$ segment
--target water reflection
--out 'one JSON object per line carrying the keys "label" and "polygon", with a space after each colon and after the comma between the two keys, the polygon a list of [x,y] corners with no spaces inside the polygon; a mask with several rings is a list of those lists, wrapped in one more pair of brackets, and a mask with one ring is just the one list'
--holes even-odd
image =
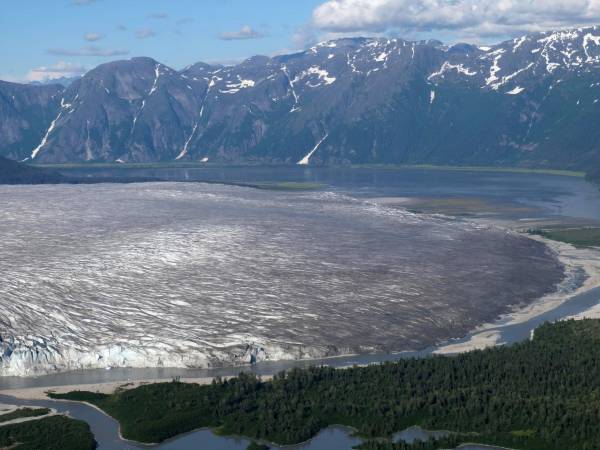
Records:
{"label": "water reflection", "polygon": [[[356,196],[440,197],[444,198],[467,197],[484,199],[495,205],[529,206],[535,209],[535,217],[556,216],[600,220],[600,194],[597,187],[580,178],[544,174],[483,171],[432,170],[412,168],[403,169],[361,168],[357,169],[324,167],[208,167],[200,168],[111,169],[81,168],[62,171],[67,174],[90,176],[130,177],[134,176],[155,178],[171,181],[199,181],[255,183],[268,182],[290,182],[315,183]],[[522,211],[507,214],[514,218],[531,217],[531,212]]]}
{"label": "water reflection", "polygon": [[[82,420],[88,423],[99,445],[97,450],[130,450],[149,449],[148,445],[140,445],[120,439],[118,428],[118,422],[96,409],[82,403],[46,400],[22,400],[7,396],[0,395],[0,403],[24,406],[41,406],[55,409],[76,419]],[[208,450],[245,450],[251,441],[241,437],[224,437],[218,436],[208,429],[201,429],[172,439],[150,448],[158,450],[196,450],[200,448]],[[341,450],[350,449],[361,442],[361,440],[351,436],[351,430],[344,427],[330,427],[320,432],[315,438],[307,442],[293,446],[278,447],[272,446],[273,450],[285,449],[290,450]]]}

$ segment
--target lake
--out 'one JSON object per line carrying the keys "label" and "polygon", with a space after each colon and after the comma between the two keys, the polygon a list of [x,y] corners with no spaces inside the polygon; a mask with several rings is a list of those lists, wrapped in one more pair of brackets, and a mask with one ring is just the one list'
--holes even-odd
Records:
{"label": "lake", "polygon": [[487,211],[495,215],[518,217],[547,217],[580,218],[600,220],[600,194],[597,187],[580,178],[537,173],[518,173],[475,170],[455,170],[412,168],[389,169],[377,168],[294,167],[263,167],[259,166],[229,167],[167,168],[141,169],[121,168],[117,167],[109,169],[92,167],[62,170],[66,175],[125,177],[137,176],[154,178],[171,181],[200,181],[257,183],[264,182],[289,182],[322,184],[326,189],[348,193],[354,196],[363,197],[474,198],[484,200],[493,206]]}

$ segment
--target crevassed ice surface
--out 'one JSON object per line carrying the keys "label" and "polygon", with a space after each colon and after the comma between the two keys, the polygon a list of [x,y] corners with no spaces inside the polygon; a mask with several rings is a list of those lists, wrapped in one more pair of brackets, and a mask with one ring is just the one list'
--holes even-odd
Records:
{"label": "crevassed ice surface", "polygon": [[459,336],[481,322],[492,319],[512,305],[530,301],[551,290],[562,277],[562,267],[542,244],[498,230],[433,216],[423,216],[330,192],[291,193],[195,183],[149,183],[122,185],[0,187],[0,322],[1,350],[0,374],[28,375],[60,370],[115,366],[154,367],[202,367],[249,362],[253,360],[318,357],[358,351],[415,349],[452,336]]}

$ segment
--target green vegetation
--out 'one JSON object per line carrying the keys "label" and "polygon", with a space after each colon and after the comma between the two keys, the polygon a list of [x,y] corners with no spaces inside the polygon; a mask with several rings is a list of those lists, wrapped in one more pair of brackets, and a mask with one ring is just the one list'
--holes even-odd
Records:
{"label": "green vegetation", "polygon": [[528,230],[528,233],[541,236],[550,239],[571,244],[578,247],[593,247],[600,246],[600,228],[584,227],[586,228],[566,228],[544,229],[536,229]]}
{"label": "green vegetation", "polygon": [[212,385],[202,386],[177,382],[147,385],[109,395],[80,392],[50,395],[54,398],[86,401],[98,406],[120,422],[122,433],[126,438],[144,442],[158,442],[187,431],[206,426],[217,428],[220,433],[243,435],[256,439],[288,444],[304,441],[328,425],[339,424],[354,427],[363,436],[372,438],[387,437],[413,424],[432,430],[441,429],[470,434],[467,441],[493,444],[526,450],[588,450],[600,447],[600,320],[584,320],[547,324],[537,329],[533,340],[511,346],[471,352],[453,357],[433,357],[338,370],[327,367],[317,367],[277,374],[272,381],[264,382],[247,373],[230,380],[215,380]]}
{"label": "green vegetation", "polygon": [[91,450],[96,448],[96,443],[87,423],[78,420],[74,420],[60,415],[11,425],[0,426],[0,448],[12,448],[20,450]]}
{"label": "green vegetation", "polygon": [[43,416],[49,413],[50,411],[49,409],[45,408],[31,409],[33,408],[21,408],[9,413],[0,415],[0,423],[7,422],[15,419],[31,417]]}
{"label": "green vegetation", "polygon": [[442,165],[422,164],[408,165],[386,164],[363,164],[361,165],[353,165],[350,167],[359,168],[375,168],[395,170],[400,169],[416,169],[431,170],[477,172],[495,172],[518,173],[530,173],[578,177],[582,178],[586,176],[586,172],[578,171],[541,168],[514,167],[494,166],[464,166]]}
{"label": "green vegetation", "polygon": [[256,443],[257,442],[253,442],[248,445],[247,450],[269,450],[269,447],[265,445]]}

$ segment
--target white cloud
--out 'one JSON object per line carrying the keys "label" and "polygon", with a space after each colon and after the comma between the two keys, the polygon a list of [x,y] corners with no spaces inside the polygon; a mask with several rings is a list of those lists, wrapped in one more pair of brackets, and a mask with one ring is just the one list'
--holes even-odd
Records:
{"label": "white cloud", "polygon": [[393,29],[408,33],[417,32],[434,32],[447,31],[466,36],[496,36],[516,34],[522,32],[537,31],[600,22],[600,0],[358,0],[327,0],[313,11],[312,25],[321,31],[334,32],[382,32]]}
{"label": "white cloud", "polygon": [[94,42],[103,39],[105,36],[103,34],[94,32],[89,32],[91,33],[86,33],[84,36],[84,40],[88,41],[89,42]]}
{"label": "white cloud", "polygon": [[194,19],[190,17],[185,17],[180,19],[179,19],[175,22],[179,25],[182,25],[189,24],[194,22]]}
{"label": "white cloud", "polygon": [[254,29],[248,25],[244,25],[241,29],[236,31],[226,32],[221,33],[218,37],[223,40],[238,40],[257,39],[266,36],[261,32]]}
{"label": "white cloud", "polygon": [[150,38],[156,36],[156,32],[154,30],[147,28],[143,29],[136,30],[135,34],[138,39],[145,39]]}
{"label": "white cloud", "polygon": [[52,55],[69,56],[88,56],[101,57],[120,56],[129,54],[129,51],[124,49],[102,49],[98,47],[94,46],[88,46],[83,48],[74,50],[59,48],[48,49],[47,52]]}
{"label": "white cloud", "polygon": [[157,12],[155,13],[151,13],[147,15],[148,18],[157,19],[168,19],[169,17],[168,13],[164,12]]}
{"label": "white cloud", "polygon": [[30,82],[35,81],[42,82],[64,77],[69,78],[77,76],[82,76],[87,70],[85,66],[79,64],[61,61],[51,66],[43,66],[30,70],[26,76],[26,80]]}
{"label": "white cloud", "polygon": [[314,44],[318,41],[318,38],[313,27],[309,26],[303,26],[295,29],[295,30],[292,36],[292,43],[295,48],[305,48],[310,46]]}

